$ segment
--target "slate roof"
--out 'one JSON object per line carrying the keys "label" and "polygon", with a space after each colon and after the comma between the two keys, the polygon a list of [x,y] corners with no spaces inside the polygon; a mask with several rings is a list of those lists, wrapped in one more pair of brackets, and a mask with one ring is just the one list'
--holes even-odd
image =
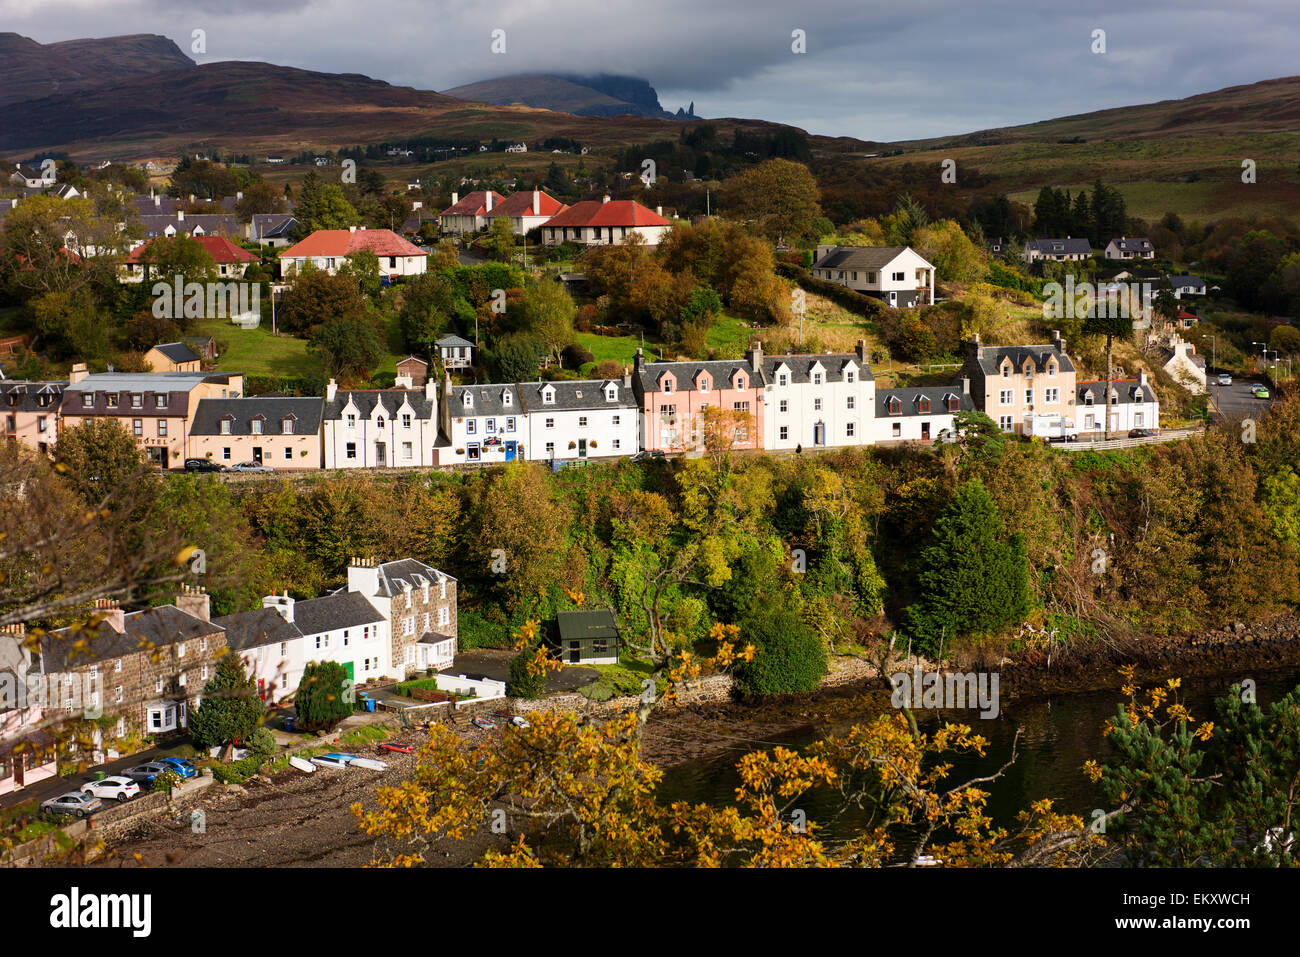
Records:
{"label": "slate roof", "polygon": [[1025,345],[1023,346],[984,346],[979,349],[978,360],[981,371],[988,376],[1000,376],[1000,368],[1004,357],[1010,356],[1015,371],[1020,372],[1027,358],[1033,358],[1036,374],[1045,369],[1048,358],[1055,356],[1063,373],[1076,371],[1069,355],[1056,349],[1051,345]]}
{"label": "slate roof", "polygon": [[1092,251],[1088,240],[1083,238],[1049,238],[1028,240],[1026,244],[1026,249],[1038,252],[1043,255],[1061,255],[1068,254],[1090,256]]}
{"label": "slate roof", "polygon": [[[971,411],[975,408],[972,396],[961,392],[960,386],[948,385],[913,388],[878,389],[875,396],[875,415],[877,419],[898,419],[913,416],[931,416],[939,414],[956,414],[948,409],[946,403],[947,396],[956,396],[960,401],[959,411]],[[901,413],[889,413],[889,401],[891,397],[899,399],[901,403]],[[919,401],[923,396],[930,399],[931,407],[929,412],[919,411]]]}
{"label": "slate roof", "polygon": [[1201,277],[1193,275],[1186,275],[1176,276],[1170,275],[1168,279],[1171,285],[1175,290],[1185,288],[1189,289],[1202,287],[1206,284]]}
{"label": "slate roof", "polygon": [[254,239],[270,239],[287,237],[297,223],[296,217],[289,213],[272,213],[262,214],[258,213],[251,216],[252,235]]}
{"label": "slate roof", "polygon": [[[38,381],[0,380],[0,410],[31,412],[47,411],[54,412],[58,410],[64,389],[67,385],[66,381]],[[45,404],[41,403],[42,396],[46,398]]]}
{"label": "slate roof", "polygon": [[412,588],[421,587],[426,580],[432,585],[443,579],[455,581],[453,577],[414,559],[403,559],[379,564],[378,569],[379,597],[391,597],[404,591],[403,583],[410,583]]}
{"label": "slate roof", "polygon": [[263,608],[241,612],[215,619],[213,624],[218,624],[225,630],[227,645],[233,650],[240,651],[267,645],[276,644],[303,637],[303,633],[297,624],[289,622],[274,608]]}
{"label": "slate roof", "polygon": [[1150,240],[1146,238],[1121,237],[1111,239],[1107,245],[1114,244],[1118,250],[1138,253],[1153,252],[1154,248]]}
{"label": "slate roof", "polygon": [[436,341],[435,345],[441,347],[474,347],[473,343],[455,334],[450,334]]}
{"label": "slate roof", "polygon": [[844,353],[842,354],[823,354],[777,355],[765,356],[763,360],[763,371],[768,382],[774,385],[777,381],[777,369],[783,364],[790,370],[791,384],[810,383],[813,367],[819,362],[825,371],[825,382],[838,382],[843,381],[844,372],[851,361],[856,368],[860,381],[874,381],[874,376],[868,364],[860,359],[856,353]]}
{"label": "slate roof", "polygon": [[184,220],[180,220],[174,215],[160,215],[149,214],[138,217],[147,239],[165,235],[168,226],[172,226],[177,233],[190,235],[196,227],[201,227],[204,234],[222,234],[236,237],[240,232],[237,217],[227,214],[186,214]]}
{"label": "slate roof", "polygon": [[[624,386],[622,380],[607,379],[603,380],[589,380],[524,383],[517,385],[525,412],[543,412],[547,410],[590,410],[606,408],[636,409],[640,407],[630,386]],[[612,401],[606,399],[605,390],[609,382],[618,387],[618,397]],[[543,402],[543,391],[548,388],[554,389],[554,400],[550,403]]]}
{"label": "slate roof", "polygon": [[[519,389],[515,384],[503,383],[494,383],[469,386],[453,386],[450,395],[446,400],[452,417],[459,418],[481,416],[521,414],[527,410],[522,407]],[[468,391],[472,396],[472,407],[465,408],[463,397]],[[510,405],[506,405],[503,396],[508,393],[513,397]]]}
{"label": "slate roof", "polygon": [[[1085,405],[1087,395],[1093,396],[1093,405],[1098,406],[1106,404],[1102,400],[1105,393],[1105,380],[1090,381],[1078,382],[1077,397],[1079,406]],[[1117,394],[1118,404],[1129,404],[1135,402],[1134,393],[1141,383],[1136,379],[1112,380],[1112,386]],[[1142,386],[1144,395],[1143,402],[1156,401],[1156,393],[1149,382]]]}
{"label": "slate roof", "polygon": [[[205,621],[180,610],[173,605],[165,605],[143,611],[124,614],[124,633],[118,633],[104,620],[92,635],[81,629],[74,634],[68,629],[60,629],[41,639],[41,671],[46,674],[81,668],[141,651],[153,649],[203,635],[219,634],[222,629],[217,623]],[[84,642],[84,648],[73,649],[78,641]]]}
{"label": "slate roof", "polygon": [[152,347],[173,362],[178,364],[198,361],[202,358],[183,342],[173,342],[156,345]]}
{"label": "slate roof", "polygon": [[161,215],[172,216],[182,205],[180,200],[165,196],[158,196],[156,205],[155,198],[147,195],[138,195],[131,198],[131,205],[135,208],[138,215],[142,217],[148,215]]}
{"label": "slate roof", "polygon": [[594,609],[590,610],[560,611],[556,616],[557,629],[561,640],[576,640],[600,638],[617,638],[619,634],[615,618],[610,609]]}
{"label": "slate roof", "polygon": [[903,246],[879,246],[869,247],[847,246],[838,246],[831,250],[821,259],[815,262],[813,268],[824,269],[854,269],[877,270],[883,269],[910,247]]}
{"label": "slate roof", "polygon": [[[324,399],[319,397],[286,397],[258,396],[229,399],[212,398],[201,399],[198,403],[190,429],[190,435],[252,435],[251,422],[260,414],[264,420],[263,435],[282,435],[282,421],[290,416],[294,418],[293,435],[311,435],[319,433],[323,419]],[[222,433],[221,423],[229,417],[231,424],[230,433]]]}
{"label": "slate roof", "polygon": [[341,628],[358,627],[369,624],[378,624],[385,620],[382,614],[359,592],[340,591],[323,597],[296,602],[294,609],[295,625],[304,636],[319,634]]}
{"label": "slate roof", "polygon": [[403,404],[403,399],[414,411],[419,419],[432,419],[435,414],[434,402],[427,398],[423,389],[392,389],[388,390],[376,390],[338,391],[334,399],[325,404],[323,416],[326,421],[341,420],[350,400],[361,418],[369,418],[377,406],[381,406],[388,417],[396,414]]}
{"label": "slate roof", "polygon": [[748,359],[731,360],[685,361],[644,363],[634,376],[639,376],[642,389],[646,392],[660,392],[659,378],[663,372],[669,371],[676,377],[674,391],[694,391],[696,377],[700,371],[708,371],[710,375],[710,390],[729,386],[734,372],[739,369],[745,373],[747,388],[768,384],[762,368],[757,372],[752,371]]}

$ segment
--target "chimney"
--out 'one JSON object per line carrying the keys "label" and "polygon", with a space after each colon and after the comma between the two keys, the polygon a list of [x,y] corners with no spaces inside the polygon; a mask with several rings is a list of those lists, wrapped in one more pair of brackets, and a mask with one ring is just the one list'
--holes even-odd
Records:
{"label": "chimney", "polygon": [[486,211],[490,212],[493,207],[493,202],[494,192],[490,189],[485,192],[486,199],[485,204]]}
{"label": "chimney", "polygon": [[758,374],[761,370],[763,355],[761,341],[755,341],[751,347],[746,353],[746,358],[749,362],[751,374],[754,375]]}
{"label": "chimney", "polygon": [[1066,344],[1065,340],[1061,338],[1060,331],[1058,330],[1052,330],[1051,335],[1051,345],[1064,355]]}
{"label": "chimney", "polygon": [[181,593],[177,595],[175,603],[178,610],[207,622],[211,622],[210,607],[210,597],[202,586],[183,585]]}
{"label": "chimney", "polygon": [[69,385],[73,385],[85,379],[89,374],[85,362],[79,362],[72,365],[69,376]]}
{"label": "chimney", "polygon": [[13,209],[17,208],[18,202],[18,198],[10,198],[10,208]]}
{"label": "chimney", "polygon": [[357,230],[357,226],[353,225],[349,227],[350,234],[351,233],[355,233]]}
{"label": "chimney", "polygon": [[662,205],[656,205],[656,214],[661,217],[663,216],[663,209]]}
{"label": "chimney", "polygon": [[196,195],[194,194],[190,194],[189,197],[189,201],[191,204],[195,203],[196,199]]}
{"label": "chimney", "polygon": [[969,377],[962,377],[961,379],[963,395],[969,395],[970,391],[970,381]]}
{"label": "chimney", "polygon": [[540,190],[536,187],[533,192],[533,215],[536,216],[540,215]]}
{"label": "chimney", "polygon": [[452,200],[451,205],[456,205],[459,201],[459,195],[457,191],[453,191],[452,196]]}
{"label": "chimney", "polygon": [[631,389],[632,385],[632,376],[630,370],[626,367],[624,367],[623,386],[626,389]]}
{"label": "chimney", "polygon": [[644,365],[644,356],[642,347],[638,347],[634,359],[634,370],[639,373]]}
{"label": "chimney", "polygon": [[378,570],[374,561],[368,558],[354,557],[350,562],[347,572],[347,590],[362,593],[368,600],[378,596]]}
{"label": "chimney", "polygon": [[236,200],[238,201],[244,199],[244,193],[241,191],[236,191]]}
{"label": "chimney", "polygon": [[117,601],[103,598],[95,600],[95,613],[93,619],[96,623],[105,623],[114,631],[119,634],[125,634],[124,619],[124,614]]}
{"label": "chimney", "polygon": [[295,600],[287,595],[287,590],[284,595],[272,595],[262,598],[262,608],[273,608],[289,623],[294,623],[294,610]]}
{"label": "chimney", "polygon": [[328,402],[333,401],[337,394],[337,383],[335,379],[331,378],[327,384],[326,395],[326,401]]}
{"label": "chimney", "polygon": [[602,204],[610,202],[610,197],[608,194],[604,194],[602,201]]}
{"label": "chimney", "polygon": [[867,343],[865,339],[858,339],[855,350],[859,363],[864,366],[868,365]]}
{"label": "chimney", "polygon": [[178,222],[184,222],[185,218],[185,211],[182,209],[178,209],[176,213]]}
{"label": "chimney", "polygon": [[1147,376],[1145,371],[1140,371],[1138,375],[1138,380],[1139,386],[1145,387],[1147,384]]}
{"label": "chimney", "polygon": [[[424,385],[424,397],[432,403],[436,403],[437,395],[437,384],[436,377],[432,375],[427,375]],[[436,420],[436,414],[432,417]]]}

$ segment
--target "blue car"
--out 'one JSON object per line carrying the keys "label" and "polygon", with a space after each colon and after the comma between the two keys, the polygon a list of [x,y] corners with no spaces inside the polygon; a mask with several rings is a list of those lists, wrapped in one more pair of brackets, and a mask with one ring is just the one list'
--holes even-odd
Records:
{"label": "blue car", "polygon": [[157,759],[157,763],[165,765],[183,779],[195,777],[198,775],[198,770],[189,760],[172,757],[166,757]]}

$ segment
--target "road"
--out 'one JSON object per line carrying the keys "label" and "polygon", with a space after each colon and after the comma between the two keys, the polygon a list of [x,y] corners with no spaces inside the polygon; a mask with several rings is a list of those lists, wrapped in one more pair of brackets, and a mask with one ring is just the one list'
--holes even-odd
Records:
{"label": "road", "polygon": [[1210,399],[1217,411],[1220,419],[1233,420],[1247,417],[1259,419],[1267,412],[1272,401],[1253,398],[1250,390],[1257,385],[1262,385],[1272,390],[1268,383],[1262,380],[1248,379],[1234,379],[1232,386],[1219,386],[1215,379],[1211,376]]}

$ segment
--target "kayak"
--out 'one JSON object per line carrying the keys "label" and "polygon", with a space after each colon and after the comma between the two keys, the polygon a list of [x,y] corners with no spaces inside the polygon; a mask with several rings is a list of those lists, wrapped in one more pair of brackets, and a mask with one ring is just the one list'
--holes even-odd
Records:
{"label": "kayak", "polygon": [[381,771],[387,769],[387,763],[374,759],[358,757],[349,762],[349,767],[359,767],[370,770]]}
{"label": "kayak", "polygon": [[316,766],[312,762],[297,756],[290,756],[289,761],[291,766],[305,773],[312,773],[316,770]]}

